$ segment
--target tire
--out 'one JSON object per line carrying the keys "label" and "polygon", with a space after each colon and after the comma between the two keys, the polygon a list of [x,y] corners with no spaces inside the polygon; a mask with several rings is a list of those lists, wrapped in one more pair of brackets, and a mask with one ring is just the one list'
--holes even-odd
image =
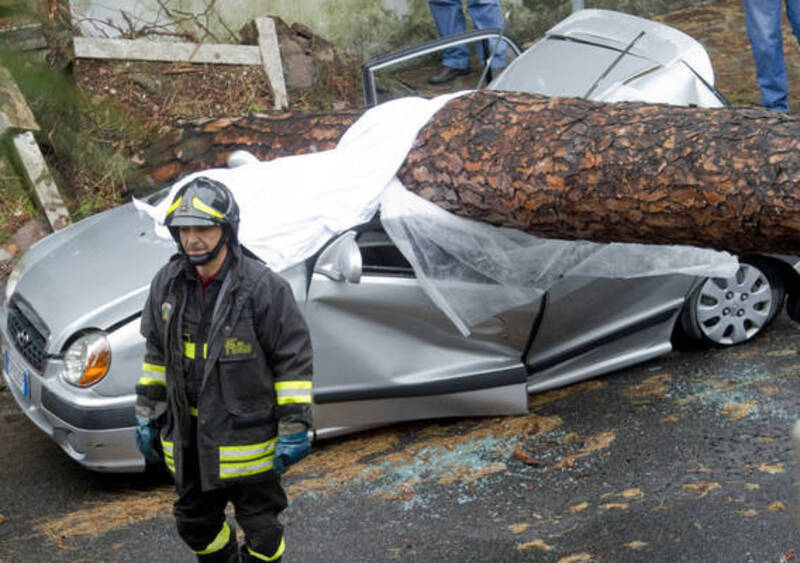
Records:
{"label": "tire", "polygon": [[766,258],[754,257],[741,260],[739,268],[735,275],[728,278],[705,278],[692,292],[687,301],[678,324],[682,334],[675,340],[679,343],[702,343],[720,346],[731,346],[748,342],[768,327],[780,311],[786,296],[784,280],[779,268]]}

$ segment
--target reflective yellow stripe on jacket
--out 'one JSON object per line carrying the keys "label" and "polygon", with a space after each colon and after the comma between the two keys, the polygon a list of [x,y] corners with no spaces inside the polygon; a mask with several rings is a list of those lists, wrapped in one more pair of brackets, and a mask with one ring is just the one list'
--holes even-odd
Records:
{"label": "reflective yellow stripe on jacket", "polygon": [[250,445],[224,446],[219,447],[220,465],[220,478],[224,479],[248,476],[272,470],[277,437],[264,442]]}
{"label": "reflective yellow stripe on jacket", "polygon": [[295,381],[286,381],[276,382],[274,387],[277,395],[277,405],[312,403],[312,382],[307,380],[297,380]]}
{"label": "reflective yellow stripe on jacket", "polygon": [[183,351],[186,358],[192,359],[196,359],[200,355],[204,360],[207,356],[207,350],[208,348],[207,343],[198,343],[183,341]]}
{"label": "reflective yellow stripe on jacket", "polygon": [[168,469],[173,473],[175,473],[174,452],[174,446],[173,442],[166,441],[162,438],[160,439],[165,463]]}
{"label": "reflective yellow stripe on jacket", "polygon": [[142,375],[139,380],[139,385],[161,385],[166,386],[166,371],[165,366],[157,364],[145,362],[142,366]]}

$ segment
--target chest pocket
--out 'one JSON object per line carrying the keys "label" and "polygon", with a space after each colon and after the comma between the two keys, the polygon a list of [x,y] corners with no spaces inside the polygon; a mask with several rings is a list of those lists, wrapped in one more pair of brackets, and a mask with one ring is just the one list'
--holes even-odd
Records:
{"label": "chest pocket", "polygon": [[219,362],[224,363],[241,362],[257,359],[256,347],[258,346],[252,331],[238,331],[232,335],[228,336],[224,339]]}
{"label": "chest pocket", "polygon": [[256,338],[251,315],[243,313],[231,333],[224,333],[219,358],[220,384],[226,405],[231,412],[238,414],[262,409],[273,402],[274,389],[272,377]]}
{"label": "chest pocket", "polygon": [[258,358],[259,346],[254,328],[252,311],[245,299],[240,310],[236,313],[236,308],[232,319],[234,323],[232,331],[227,326],[222,334],[223,338],[219,359],[220,363],[233,363],[253,360]]}

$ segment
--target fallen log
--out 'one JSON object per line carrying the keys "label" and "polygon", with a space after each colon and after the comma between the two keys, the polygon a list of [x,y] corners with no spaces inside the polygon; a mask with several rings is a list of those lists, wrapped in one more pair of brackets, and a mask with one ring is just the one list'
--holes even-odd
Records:
{"label": "fallen log", "polygon": [[333,149],[342,135],[364,110],[347,110],[336,113],[300,115],[284,114],[256,114],[235,118],[221,118],[189,122],[182,127],[169,130],[153,142],[143,156],[145,167],[143,179],[132,178],[133,185],[146,185],[146,189],[163,186],[190,172],[211,168],[225,166],[229,154],[236,150],[247,150],[262,160],[271,160],[279,157]]}
{"label": "fallen log", "polygon": [[547,98],[538,96],[484,91],[457,98],[435,115],[419,134],[398,176],[410,190],[456,214],[497,225],[517,228],[543,237],[602,241],[689,244],[737,252],[799,252],[800,244],[800,122],[756,108],[706,109],[632,103],[605,104],[576,98]]}
{"label": "fallen log", "polygon": [[[800,122],[756,108],[706,109],[632,103],[607,104],[572,98],[548,98],[534,95],[483,91],[466,95],[449,102],[420,132],[398,175],[410,190],[458,215],[551,238],[696,245],[738,252],[800,252]],[[284,121],[250,117],[225,123],[217,121],[206,125],[208,158],[192,162],[191,169],[222,165],[228,152],[210,149],[250,148],[261,158],[330,148],[359,112],[328,116],[296,117]],[[183,142],[195,139],[188,133]]]}

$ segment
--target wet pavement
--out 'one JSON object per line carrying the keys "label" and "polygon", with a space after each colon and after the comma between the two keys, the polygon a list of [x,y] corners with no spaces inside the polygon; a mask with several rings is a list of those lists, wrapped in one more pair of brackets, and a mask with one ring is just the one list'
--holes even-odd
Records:
{"label": "wet pavement", "polygon": [[[799,547],[800,507],[793,478],[794,462],[788,434],[797,416],[800,393],[800,362],[797,345],[800,327],[781,315],[775,328],[752,343],[737,348],[675,353],[632,369],[531,397],[531,413],[525,416],[411,423],[319,444],[311,456],[290,470],[285,482],[292,504],[285,514],[288,549],[285,562],[374,561],[549,561],[565,563],[583,561],[777,561]],[[163,478],[144,475],[98,475],[80,469],[18,412],[7,391],[0,392],[0,523],[0,561],[192,561],[179,540],[171,518],[172,488]]]}
{"label": "wet pavement", "polygon": [[[781,329],[744,348],[677,354],[615,375],[532,397],[530,416],[408,426],[325,447],[315,455],[339,469],[320,470],[320,463],[298,467],[288,487],[294,494],[292,529],[314,537],[314,545],[297,545],[298,561],[318,561],[333,548],[333,560],[345,560],[349,549],[358,560],[475,561],[776,561],[800,546],[797,530],[798,503],[793,482],[793,465],[788,433],[797,415],[798,393],[797,327],[783,319]],[[364,522],[363,527],[353,526],[352,516]]]}

